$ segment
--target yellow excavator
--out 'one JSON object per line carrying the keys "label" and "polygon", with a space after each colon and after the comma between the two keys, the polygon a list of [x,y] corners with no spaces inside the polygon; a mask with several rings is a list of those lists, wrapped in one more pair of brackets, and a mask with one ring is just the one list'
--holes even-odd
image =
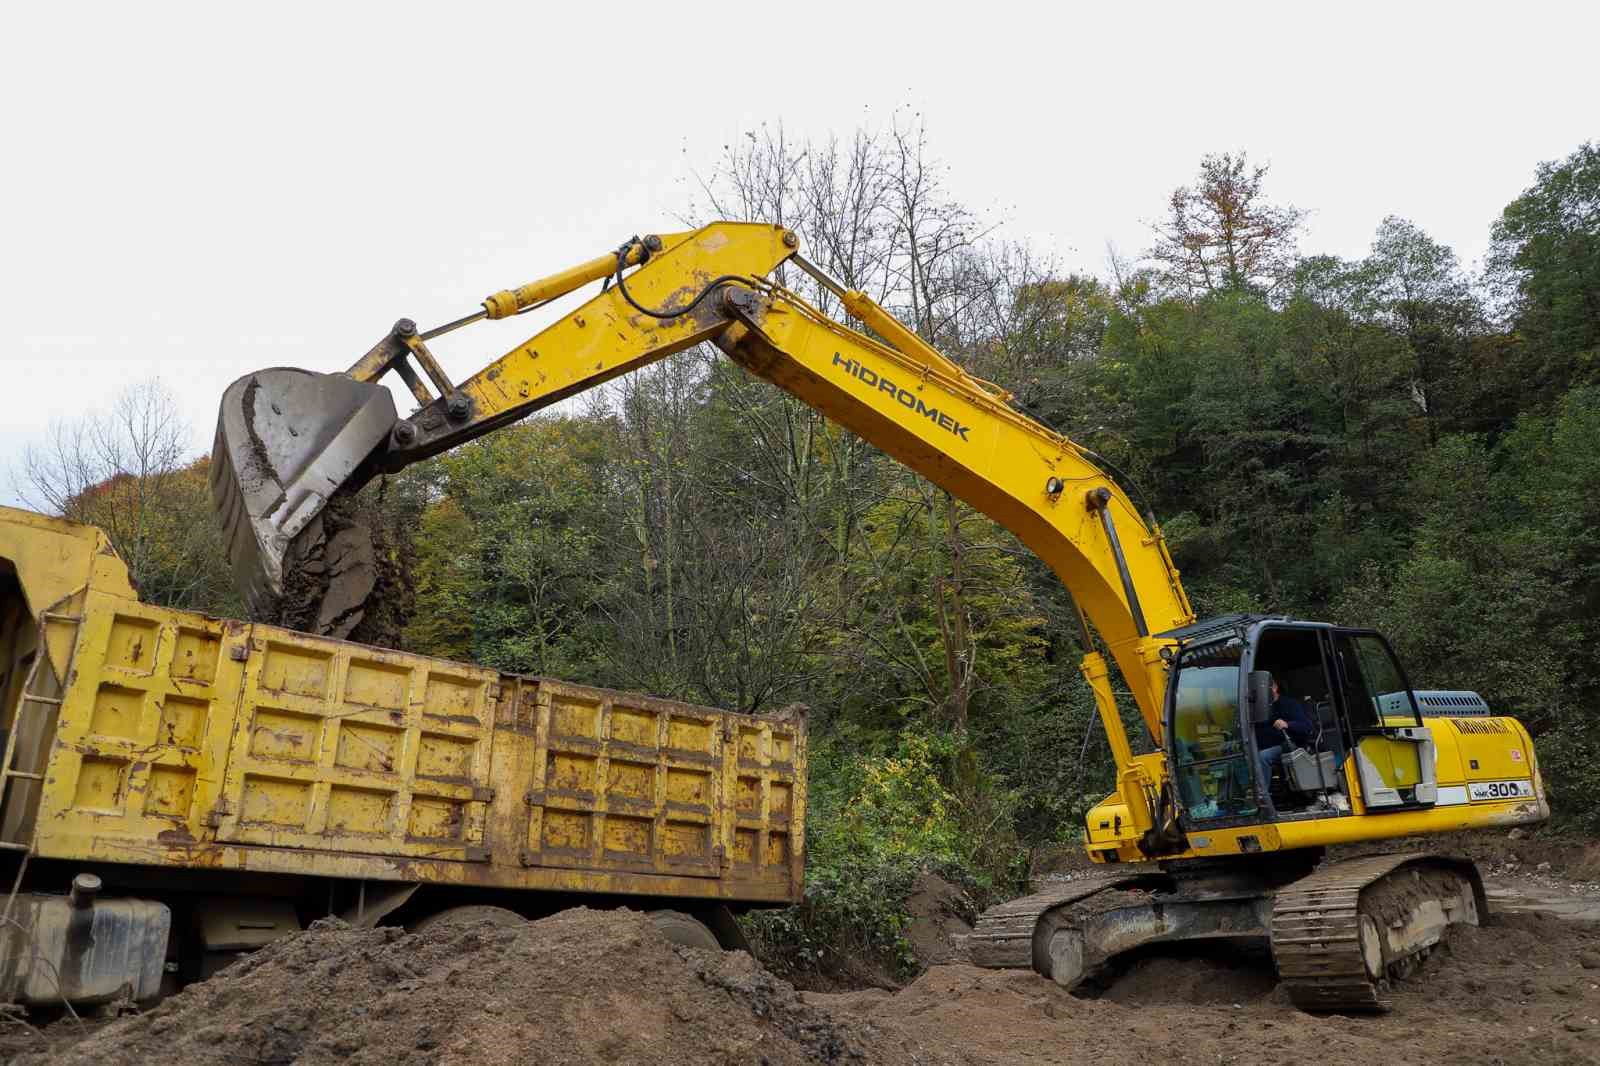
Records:
{"label": "yellow excavator", "polygon": [[[1077,605],[1086,651],[1081,663],[1118,767],[1116,791],[1088,812],[1085,839],[1096,872],[982,914],[970,942],[974,962],[991,967],[1030,967],[1068,987],[1105,975],[1125,953],[1151,944],[1220,939],[1268,946],[1294,1003],[1310,1009],[1380,1009],[1387,980],[1414,967],[1454,924],[1477,924],[1488,916],[1481,877],[1469,861],[1419,852],[1328,858],[1326,849],[1464,829],[1532,824],[1548,818],[1548,804],[1528,731],[1469,691],[1415,691],[1387,640],[1375,631],[1252,613],[1196,620],[1154,516],[1143,516],[1101,458],[1018,411],[1004,389],[971,376],[862,293],[848,290],[800,255],[798,235],[779,225],[719,222],[688,232],[634,238],[586,263],[486,299],[474,314],[423,333],[404,319],[343,374],[267,369],[239,379],[223,397],[211,483],[236,572],[255,612],[271,612],[326,507],[380,473],[395,471],[694,344],[710,342],[745,369],[787,391],[1009,529],[1057,573]],[[600,291],[463,382],[451,382],[427,347],[429,340],[476,321],[520,315],[598,281]],[[808,274],[870,333],[840,324],[773,279],[781,263]],[[1117,665],[1148,730],[1151,752],[1135,755],[1115,699],[1102,646]],[[402,419],[380,379],[394,371],[419,407]],[[370,581],[319,612],[330,623],[359,611]],[[1300,737],[1281,734],[1283,697],[1303,710]]]}

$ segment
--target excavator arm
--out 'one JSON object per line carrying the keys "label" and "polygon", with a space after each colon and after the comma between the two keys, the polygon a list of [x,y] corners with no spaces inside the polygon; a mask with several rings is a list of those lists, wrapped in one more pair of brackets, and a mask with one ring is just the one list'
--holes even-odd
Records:
{"label": "excavator arm", "polygon": [[[404,320],[344,375],[265,370],[239,380],[224,397],[218,450],[229,462],[212,481],[239,576],[255,604],[281,592],[283,551],[306,521],[335,493],[455,446],[598,384],[701,342],[712,341],[735,362],[800,399],[1009,529],[1058,574],[1120,668],[1153,738],[1161,738],[1168,641],[1155,635],[1194,620],[1165,543],[1091,453],[1014,409],[1006,392],[965,372],[860,292],[847,291],[801,257],[793,232],[767,224],[718,222],[691,232],[629,241],[614,253],[485,300],[480,312],[425,334]],[[428,339],[476,320],[516,315],[604,278],[604,290],[458,385],[451,383],[425,346]],[[1137,829],[1148,830],[1156,817],[1159,765],[1133,756],[1112,696],[1105,661],[1091,649],[1083,664],[1124,779],[1118,786]],[[880,340],[840,324],[768,278],[786,261],[812,274]],[[401,420],[376,380],[392,370],[403,379],[421,406]],[[410,363],[415,362],[438,392],[430,392]]]}

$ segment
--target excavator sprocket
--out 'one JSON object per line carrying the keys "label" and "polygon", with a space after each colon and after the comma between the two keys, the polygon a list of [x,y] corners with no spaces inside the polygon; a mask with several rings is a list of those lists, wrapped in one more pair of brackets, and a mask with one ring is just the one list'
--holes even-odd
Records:
{"label": "excavator sprocket", "polygon": [[1411,854],[1367,857],[1331,863],[1278,891],[1271,918],[1271,942],[1280,980],[1297,1007],[1319,1011],[1383,1010],[1382,994],[1390,978],[1402,976],[1426,957],[1452,924],[1479,925],[1488,915],[1481,879],[1471,861],[1444,856]]}

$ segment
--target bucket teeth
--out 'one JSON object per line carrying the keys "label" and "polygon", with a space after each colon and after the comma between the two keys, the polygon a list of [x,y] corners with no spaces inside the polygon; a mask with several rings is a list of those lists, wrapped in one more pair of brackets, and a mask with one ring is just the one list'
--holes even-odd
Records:
{"label": "bucket teeth", "polygon": [[386,442],[398,416],[389,390],[339,374],[320,374],[281,367],[255,372],[236,381],[223,393],[210,474],[211,491],[235,579],[253,617],[269,616],[283,590],[283,561],[294,538],[341,488],[345,488],[362,463]]}

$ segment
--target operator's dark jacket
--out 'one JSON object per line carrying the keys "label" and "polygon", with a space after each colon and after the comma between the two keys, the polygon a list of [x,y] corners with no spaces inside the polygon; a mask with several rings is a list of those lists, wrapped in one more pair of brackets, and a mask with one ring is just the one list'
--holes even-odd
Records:
{"label": "operator's dark jacket", "polygon": [[1315,719],[1309,709],[1302,701],[1281,694],[1272,704],[1267,721],[1254,725],[1255,737],[1258,750],[1284,745],[1282,732],[1273,727],[1273,722],[1279,719],[1285,720],[1288,734],[1299,744],[1308,746],[1316,735]]}

